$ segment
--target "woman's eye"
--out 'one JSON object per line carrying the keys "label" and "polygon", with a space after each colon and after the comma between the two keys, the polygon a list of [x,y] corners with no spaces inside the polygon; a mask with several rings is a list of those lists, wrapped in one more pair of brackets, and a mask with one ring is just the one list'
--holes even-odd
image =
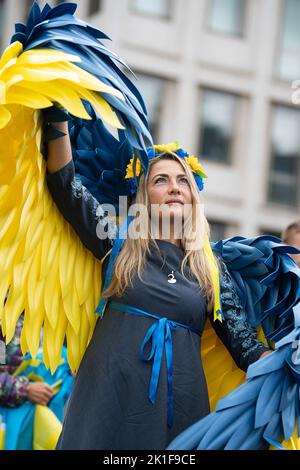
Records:
{"label": "woman's eye", "polygon": [[180,182],[184,184],[189,184],[188,181],[188,179],[184,177],[182,178],[180,178]]}
{"label": "woman's eye", "polygon": [[165,180],[165,178],[164,177],[160,177],[156,179],[155,183],[164,182]]}

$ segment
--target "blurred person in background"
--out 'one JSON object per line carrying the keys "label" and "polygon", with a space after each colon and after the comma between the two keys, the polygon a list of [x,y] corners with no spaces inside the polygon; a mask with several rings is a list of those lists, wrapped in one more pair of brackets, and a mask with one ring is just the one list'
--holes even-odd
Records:
{"label": "blurred person in background", "polygon": [[70,394],[73,381],[68,365],[63,356],[60,367],[54,375],[47,371],[41,359],[41,352],[34,361],[29,355],[24,356],[21,349],[21,334],[25,316],[21,315],[18,321],[13,339],[5,346],[5,336],[2,333],[0,324],[0,344],[5,347],[1,347],[0,369],[0,450],[10,450],[53,449],[56,444],[61,427],[65,404]]}
{"label": "blurred person in background", "polygon": [[[24,375],[15,376],[14,374],[23,361],[24,357],[21,350],[20,339],[23,323],[23,317],[20,317],[17,324],[15,335],[11,342],[6,346],[5,363],[0,365],[0,404],[9,407],[15,407],[21,405],[27,401],[46,406],[53,395],[53,389],[46,383],[36,382],[30,382],[29,378]],[[5,338],[0,331],[0,341],[5,341]]]}
{"label": "blurred person in background", "polygon": [[[297,221],[292,223],[283,231],[282,235],[282,239],[284,243],[292,246],[300,250],[300,220]],[[300,254],[291,255],[293,254],[290,255],[295,261],[299,268],[300,266]]]}

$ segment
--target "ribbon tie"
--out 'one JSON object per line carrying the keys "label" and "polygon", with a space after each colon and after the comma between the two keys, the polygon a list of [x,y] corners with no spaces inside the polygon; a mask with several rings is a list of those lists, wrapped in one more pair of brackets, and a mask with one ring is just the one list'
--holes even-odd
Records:
{"label": "ribbon tie", "polygon": [[[165,348],[165,352],[167,371],[168,394],[167,417],[168,428],[171,428],[173,424],[173,407],[172,384],[172,362],[173,358],[172,339],[172,331],[175,331],[178,326],[189,330],[200,335],[200,330],[188,326],[168,319],[165,317],[159,317],[139,309],[123,304],[115,302],[110,302],[110,307],[119,311],[139,316],[146,316],[154,318],[156,320],[150,327],[146,333],[140,349],[140,358],[145,362],[153,361],[152,369],[148,393],[148,399],[153,404],[155,403],[158,387],[161,365],[164,350]],[[150,341],[151,343],[151,350],[147,357],[144,349]]]}
{"label": "ribbon tie", "polygon": [[[140,350],[140,357],[145,362],[153,360],[152,370],[148,395],[149,400],[153,404],[155,403],[158,387],[159,378],[164,346],[165,348],[165,352],[167,371],[168,395],[168,408],[167,412],[168,420],[168,426],[171,427],[173,423],[173,408],[172,385],[172,360],[173,356],[171,330],[176,330],[176,323],[171,321],[164,317],[156,321],[148,330],[146,334]],[[152,347],[150,353],[147,358],[144,351],[148,342],[152,341]]]}

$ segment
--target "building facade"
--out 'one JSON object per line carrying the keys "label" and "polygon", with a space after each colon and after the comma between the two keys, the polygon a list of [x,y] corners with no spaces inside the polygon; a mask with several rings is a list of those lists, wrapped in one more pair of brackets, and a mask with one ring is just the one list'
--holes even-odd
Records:
{"label": "building facade", "polygon": [[[137,85],[144,97],[148,107],[152,133],[157,144],[176,140],[190,152],[199,155],[208,176],[203,196],[207,216],[211,224],[214,239],[236,235],[251,236],[262,233],[279,234],[286,225],[300,217],[300,27],[300,0],[78,0],[78,16],[104,30],[113,40],[110,47],[121,56],[138,76]],[[32,0],[0,0],[0,12],[3,50],[5,41],[11,36],[14,22],[24,19]]]}

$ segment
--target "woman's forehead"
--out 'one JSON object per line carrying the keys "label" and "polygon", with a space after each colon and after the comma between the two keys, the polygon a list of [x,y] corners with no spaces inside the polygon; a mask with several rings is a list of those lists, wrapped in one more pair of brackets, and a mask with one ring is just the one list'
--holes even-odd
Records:
{"label": "woman's forehead", "polygon": [[183,174],[185,173],[184,169],[180,163],[178,161],[169,159],[162,159],[153,164],[150,172],[152,175],[160,173],[170,174],[177,173]]}

